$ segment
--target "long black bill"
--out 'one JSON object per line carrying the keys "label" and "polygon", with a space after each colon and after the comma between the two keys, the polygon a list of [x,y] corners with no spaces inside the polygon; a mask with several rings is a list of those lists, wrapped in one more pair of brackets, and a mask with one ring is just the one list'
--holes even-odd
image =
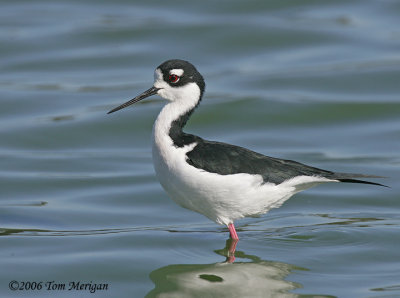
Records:
{"label": "long black bill", "polygon": [[131,105],[142,100],[147,97],[151,96],[157,93],[160,88],[152,87],[141,94],[132,99],[125,103],[113,109],[106,114],[108,114],[112,113]]}

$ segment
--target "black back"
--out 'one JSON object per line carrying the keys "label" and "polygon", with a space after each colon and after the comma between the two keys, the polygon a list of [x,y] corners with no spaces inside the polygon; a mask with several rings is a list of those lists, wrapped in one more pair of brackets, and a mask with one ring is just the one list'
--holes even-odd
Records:
{"label": "black back", "polygon": [[297,176],[315,176],[338,180],[342,182],[361,183],[379,185],[383,186],[382,184],[366,181],[353,179],[362,177],[366,178],[371,177],[377,178],[377,176],[372,176],[359,174],[337,173],[305,165],[295,161],[269,157],[242,147],[219,142],[206,141],[198,137],[193,136],[193,140],[198,143],[193,150],[187,153],[187,160],[188,164],[205,171],[225,175],[241,173],[245,173],[262,176],[264,183],[271,182],[269,183],[279,184]]}

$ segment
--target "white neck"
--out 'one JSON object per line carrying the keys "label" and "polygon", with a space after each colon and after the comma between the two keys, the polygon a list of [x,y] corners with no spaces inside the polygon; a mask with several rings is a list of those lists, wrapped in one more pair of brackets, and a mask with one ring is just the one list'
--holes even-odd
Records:
{"label": "white neck", "polygon": [[171,89],[162,89],[157,93],[161,96],[171,101],[165,105],[159,114],[154,124],[153,130],[153,134],[155,138],[161,134],[164,136],[169,134],[174,121],[178,121],[173,125],[178,125],[177,129],[178,128],[182,129],[191,113],[196,106],[197,106],[200,99],[200,89],[196,83],[190,83],[184,86]]}

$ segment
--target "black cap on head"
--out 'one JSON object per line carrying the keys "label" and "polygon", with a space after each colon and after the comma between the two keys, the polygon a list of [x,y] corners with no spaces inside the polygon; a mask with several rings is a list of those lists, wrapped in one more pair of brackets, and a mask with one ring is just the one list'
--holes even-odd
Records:
{"label": "black cap on head", "polygon": [[[178,59],[172,59],[164,62],[156,68],[161,70],[163,77],[164,81],[168,83],[171,87],[177,87],[182,86],[188,83],[193,82],[197,83],[201,91],[201,96],[204,92],[205,88],[205,83],[203,78],[201,74],[197,70],[194,65],[187,61]],[[170,83],[170,75],[171,75],[170,71],[174,69],[182,69],[184,73],[180,77],[178,82],[174,83]]]}

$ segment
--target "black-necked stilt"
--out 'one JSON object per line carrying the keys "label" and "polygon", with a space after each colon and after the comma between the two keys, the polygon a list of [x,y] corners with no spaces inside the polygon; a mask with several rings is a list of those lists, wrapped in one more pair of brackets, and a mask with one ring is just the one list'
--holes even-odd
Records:
{"label": "black-necked stilt", "polygon": [[181,60],[168,60],[156,68],[154,86],[138,96],[107,113],[114,112],[137,102],[149,96],[157,94],[168,101],[156,119],[153,129],[153,160],[157,176],[161,184],[174,201],[183,207],[200,213],[217,223],[227,225],[232,239],[239,240],[234,225],[234,221],[241,218],[265,213],[272,209],[280,206],[293,195],[298,192],[324,182],[345,182],[384,185],[354,178],[380,178],[377,176],[332,172],[309,166],[293,161],[268,157],[245,148],[224,143],[205,140],[197,136],[185,133],[182,130],[191,115],[200,102],[205,91],[205,84],[202,76],[191,63]]}

